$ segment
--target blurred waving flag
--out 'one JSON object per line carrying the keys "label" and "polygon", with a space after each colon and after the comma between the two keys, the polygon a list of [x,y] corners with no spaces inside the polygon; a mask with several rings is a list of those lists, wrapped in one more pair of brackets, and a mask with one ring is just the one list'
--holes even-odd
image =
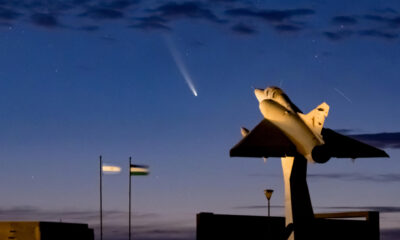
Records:
{"label": "blurred waving flag", "polygon": [[102,171],[103,173],[112,174],[116,174],[121,172],[121,167],[112,165],[105,164],[103,165],[102,166]]}
{"label": "blurred waving flag", "polygon": [[130,167],[130,175],[137,176],[142,176],[147,175],[149,174],[149,170],[147,169],[150,167],[143,165],[137,165],[131,164]]}

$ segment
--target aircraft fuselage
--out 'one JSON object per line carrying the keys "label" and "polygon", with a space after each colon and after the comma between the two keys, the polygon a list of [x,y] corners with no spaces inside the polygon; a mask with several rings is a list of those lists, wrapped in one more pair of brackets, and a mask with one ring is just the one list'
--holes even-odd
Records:
{"label": "aircraft fuselage", "polygon": [[323,140],[320,133],[314,131],[302,118],[303,114],[297,111],[298,109],[290,100],[281,89],[274,87],[269,87],[264,90],[258,89],[255,90],[255,94],[259,102],[259,107],[262,114],[265,118],[281,130],[293,143],[296,147],[296,150],[308,160],[314,162],[312,158],[312,150],[317,146],[324,144]]}
{"label": "aircraft fuselage", "polygon": [[298,114],[293,112],[274,101],[269,99],[266,99],[260,102],[259,107],[261,112],[264,117],[284,132],[284,133],[294,144],[298,152],[309,160],[310,160],[312,150],[315,146],[324,144],[315,136],[315,134],[304,122],[299,116]]}

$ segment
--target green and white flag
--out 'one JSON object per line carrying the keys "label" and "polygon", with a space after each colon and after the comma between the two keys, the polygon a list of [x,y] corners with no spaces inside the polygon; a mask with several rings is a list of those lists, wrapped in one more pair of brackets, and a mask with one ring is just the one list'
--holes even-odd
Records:
{"label": "green and white flag", "polygon": [[137,176],[141,176],[148,175],[149,173],[148,166],[141,165],[137,165],[131,164],[130,169],[130,175]]}

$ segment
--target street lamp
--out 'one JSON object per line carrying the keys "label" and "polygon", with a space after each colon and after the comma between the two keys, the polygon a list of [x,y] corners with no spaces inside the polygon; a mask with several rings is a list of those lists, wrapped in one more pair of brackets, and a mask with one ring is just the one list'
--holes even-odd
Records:
{"label": "street lamp", "polygon": [[273,191],[272,189],[266,189],[265,188],[264,193],[268,201],[268,217],[270,217],[270,199],[272,195]]}

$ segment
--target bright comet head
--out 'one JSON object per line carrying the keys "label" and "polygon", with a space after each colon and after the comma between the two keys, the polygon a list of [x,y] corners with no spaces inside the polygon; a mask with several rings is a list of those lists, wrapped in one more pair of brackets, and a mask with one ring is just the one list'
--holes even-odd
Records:
{"label": "bright comet head", "polygon": [[174,60],[182,76],[185,80],[189,88],[192,92],[194,96],[198,96],[198,94],[193,83],[193,81],[184,63],[180,54],[174,44],[171,38],[166,37],[166,41],[168,48],[169,49]]}

